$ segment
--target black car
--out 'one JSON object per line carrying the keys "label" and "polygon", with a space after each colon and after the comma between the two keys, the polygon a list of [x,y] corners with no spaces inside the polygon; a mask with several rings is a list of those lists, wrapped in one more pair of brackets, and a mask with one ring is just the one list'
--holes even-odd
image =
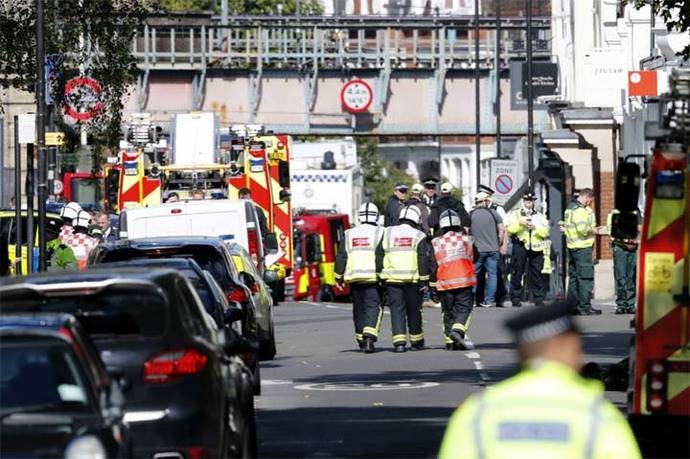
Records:
{"label": "black car", "polygon": [[[203,270],[209,271],[220,286],[228,301],[240,303],[245,313],[242,319],[242,335],[251,342],[260,342],[259,329],[257,322],[257,311],[254,304],[252,293],[248,286],[243,283],[225,242],[219,238],[202,236],[194,237],[168,237],[145,239],[132,239],[100,244],[93,249],[89,256],[88,265],[93,266],[102,263],[118,262],[150,258],[193,258]],[[252,355],[247,355],[245,360],[252,370],[255,379],[254,384],[256,396],[260,393],[260,382],[259,351]]]}
{"label": "black car", "polygon": [[83,457],[100,458],[131,457],[131,448],[128,429],[122,418],[122,393],[117,383],[112,381],[90,340],[74,317],[66,314],[23,314],[0,316],[0,433],[0,456],[4,458],[17,457],[27,458],[60,457],[71,459]]}
{"label": "black car", "polygon": [[163,269],[140,270],[134,269],[113,269],[71,273],[40,274],[24,278],[0,279],[0,298],[3,315],[12,312],[65,312],[75,315],[93,339],[110,374],[117,375],[125,388],[124,419],[130,426],[135,456],[150,457],[155,455],[172,457],[251,456],[255,451],[255,430],[251,372],[237,355],[245,350],[246,341],[226,327],[220,334],[188,280],[175,270]]}

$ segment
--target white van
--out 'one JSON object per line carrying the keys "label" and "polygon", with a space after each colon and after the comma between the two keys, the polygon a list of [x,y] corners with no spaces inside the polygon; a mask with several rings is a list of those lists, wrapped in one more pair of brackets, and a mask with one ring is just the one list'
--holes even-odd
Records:
{"label": "white van", "polygon": [[225,241],[238,243],[250,253],[260,271],[263,272],[265,251],[262,241],[265,236],[261,232],[254,204],[246,200],[221,200],[210,200],[182,201],[147,207],[127,209],[120,214],[120,238],[137,239],[162,237],[207,236],[219,237]]}

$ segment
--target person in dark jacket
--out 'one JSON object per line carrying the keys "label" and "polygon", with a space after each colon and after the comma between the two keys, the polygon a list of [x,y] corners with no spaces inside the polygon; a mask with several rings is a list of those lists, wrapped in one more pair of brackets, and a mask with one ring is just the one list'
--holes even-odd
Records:
{"label": "person in dark jacket", "polygon": [[399,213],[405,205],[407,199],[408,187],[403,183],[396,183],[393,194],[389,199],[384,210],[384,221],[383,226],[385,227],[398,225]]}
{"label": "person in dark jacket", "polygon": [[470,217],[463,203],[451,196],[453,187],[450,183],[446,182],[441,187],[441,195],[435,202],[431,209],[428,222],[433,231],[433,235],[437,235],[439,231],[439,219],[442,212],[446,210],[453,210],[459,215],[461,222],[461,226],[466,230],[471,227],[471,222]]}
{"label": "person in dark jacket", "polygon": [[424,195],[425,202],[430,209],[435,203],[439,196],[437,192],[438,180],[436,177],[429,177],[423,180],[424,189],[425,197]]}
{"label": "person in dark jacket", "polygon": [[412,187],[412,191],[411,196],[407,203],[409,205],[414,205],[419,209],[421,214],[421,218],[420,222],[419,229],[423,232],[428,236],[430,235],[430,228],[428,222],[429,214],[430,210],[424,200],[424,189],[421,184],[414,184]]}

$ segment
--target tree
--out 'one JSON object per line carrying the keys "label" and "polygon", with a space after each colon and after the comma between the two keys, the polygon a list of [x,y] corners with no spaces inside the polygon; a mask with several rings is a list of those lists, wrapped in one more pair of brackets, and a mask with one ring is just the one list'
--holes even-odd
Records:
{"label": "tree", "polygon": [[[75,76],[88,76],[97,80],[103,89],[97,100],[103,107],[95,118],[84,122],[99,154],[105,149],[116,147],[120,138],[122,101],[137,73],[135,57],[130,52],[132,40],[136,31],[152,8],[151,0],[62,0],[57,1],[44,1],[45,15],[45,45],[46,55],[61,56],[63,63],[50,84],[51,94],[54,100],[53,115],[59,115],[65,102],[64,86],[67,80]],[[36,12],[34,0],[12,0],[0,3],[0,88],[14,88],[34,90],[36,70]]]}
{"label": "tree", "polygon": [[[651,6],[655,15],[660,16],[665,22],[668,31],[687,32],[690,28],[690,9],[687,0],[627,0],[627,2],[633,4],[636,9],[640,9],[646,6]],[[680,53],[686,61],[690,58],[690,43]]]}
{"label": "tree", "polygon": [[357,149],[360,166],[362,170],[365,190],[371,194],[370,199],[382,212],[389,197],[391,196],[396,183],[404,183],[410,187],[414,183],[414,179],[404,171],[398,168],[391,162],[382,160],[379,156],[377,150],[377,142],[375,138],[371,138],[357,137]]}

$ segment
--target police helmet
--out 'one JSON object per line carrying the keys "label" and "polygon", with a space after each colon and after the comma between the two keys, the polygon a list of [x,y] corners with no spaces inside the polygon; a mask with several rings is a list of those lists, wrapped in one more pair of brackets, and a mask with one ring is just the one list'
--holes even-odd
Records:
{"label": "police helmet", "polygon": [[457,228],[461,228],[461,221],[458,213],[450,209],[447,209],[442,212],[439,219],[439,227],[442,229]]}
{"label": "police helmet", "polygon": [[420,224],[421,216],[421,212],[418,207],[409,205],[402,208],[399,215],[399,220],[401,221],[405,220],[411,222],[416,225]]}
{"label": "police helmet", "polygon": [[376,224],[378,221],[379,211],[376,205],[368,202],[361,205],[358,212],[359,216],[359,223],[367,223]]}
{"label": "police helmet", "polygon": [[91,215],[87,212],[82,210],[77,213],[76,218],[73,219],[72,223],[74,228],[81,228],[88,229],[91,223]]}
{"label": "police helmet", "polygon": [[77,202],[69,202],[64,206],[60,212],[60,217],[67,223],[69,223],[76,219],[79,212],[83,211],[81,207]]}

